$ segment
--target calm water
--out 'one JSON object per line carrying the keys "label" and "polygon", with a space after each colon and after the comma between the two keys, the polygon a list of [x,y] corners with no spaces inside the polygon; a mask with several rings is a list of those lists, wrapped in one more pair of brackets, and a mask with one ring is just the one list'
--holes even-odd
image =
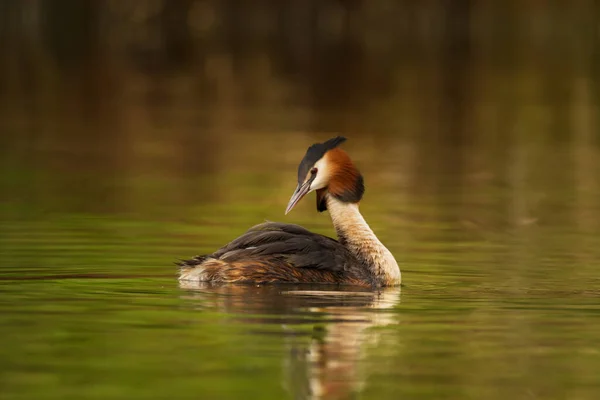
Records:
{"label": "calm water", "polygon": [[[0,399],[310,399],[507,399],[598,399],[600,392],[600,159],[597,42],[586,35],[593,12],[582,5],[568,13],[558,7],[540,8],[536,25],[493,3],[447,14],[440,2],[426,2],[432,7],[406,6],[417,22],[393,36],[394,23],[367,27],[363,42],[352,32],[308,43],[302,30],[322,26],[305,20],[281,34],[230,21],[212,30],[213,2],[180,2],[203,5],[193,13],[200,27],[189,35],[167,29],[164,49],[151,40],[153,25],[128,25],[126,9],[111,26],[112,1],[71,11],[86,18],[102,15],[98,38],[90,31],[64,36],[60,28],[71,18],[55,10],[42,30],[36,13],[54,2],[30,2],[31,11],[10,2],[0,4],[13,23],[0,18],[0,37],[10,45],[0,63],[0,330]],[[334,235],[328,215],[316,213],[312,196],[286,216],[282,213],[295,186],[296,168],[308,145],[341,133],[350,138],[344,146],[364,173],[367,189],[361,210],[377,234],[401,262],[404,286],[375,292],[320,287],[271,286],[179,287],[174,260],[215,250],[264,219],[296,223],[326,235]],[[471,36],[427,32],[440,17],[460,26],[461,17],[472,22]],[[134,21],[152,21],[152,9],[141,8]],[[503,20],[516,31],[505,36]],[[253,16],[265,23],[271,17],[259,13]],[[373,22],[389,11],[359,21]],[[491,24],[489,15],[500,15],[500,22]]]}
{"label": "calm water", "polygon": [[[169,172],[168,157],[148,152],[135,162],[150,169],[122,174],[57,150],[35,152],[23,164],[14,159],[3,172],[1,243],[0,317],[4,344],[0,350],[2,398],[10,398],[272,398],[309,398],[310,393],[328,398],[443,398],[558,398],[595,399],[599,392],[600,288],[597,271],[600,252],[596,173],[599,159],[596,148],[582,149],[584,159],[576,159],[566,143],[533,143],[513,166],[500,162],[465,175],[435,165],[415,182],[402,169],[413,150],[401,141],[383,146],[384,158],[376,154],[370,139],[352,139],[346,146],[363,167],[369,188],[362,208],[369,221],[402,263],[404,287],[376,292],[340,292],[330,287],[178,287],[173,260],[216,248],[263,219],[299,222],[319,232],[333,235],[328,216],[315,213],[311,199],[285,218],[282,211],[294,185],[295,163],[316,135],[296,134],[289,139],[298,146],[278,147],[276,135],[251,135],[255,148],[232,139],[216,158],[234,162],[232,169],[186,174]],[[587,166],[578,179],[577,162]],[[273,151],[267,159],[261,155],[265,148]],[[541,177],[527,183],[525,175]],[[510,171],[502,176],[494,168]],[[571,182],[580,179],[590,187]],[[94,161],[94,150],[85,159]]]}

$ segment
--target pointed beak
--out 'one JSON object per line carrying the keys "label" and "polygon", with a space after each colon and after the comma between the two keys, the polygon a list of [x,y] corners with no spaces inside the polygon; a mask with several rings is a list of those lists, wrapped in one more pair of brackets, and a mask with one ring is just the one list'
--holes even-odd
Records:
{"label": "pointed beak", "polygon": [[310,185],[312,181],[311,179],[303,184],[299,184],[293,194],[287,206],[285,213],[287,215],[294,207],[306,194],[310,192]]}

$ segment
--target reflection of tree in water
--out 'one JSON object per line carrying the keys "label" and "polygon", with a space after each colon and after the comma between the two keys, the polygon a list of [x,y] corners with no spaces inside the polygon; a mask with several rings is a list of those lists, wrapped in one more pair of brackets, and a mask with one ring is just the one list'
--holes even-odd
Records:
{"label": "reflection of tree in water", "polygon": [[[287,355],[284,360],[284,386],[298,399],[346,399],[349,395],[360,392],[366,378],[366,371],[362,370],[360,365],[366,345],[376,343],[379,335],[370,328],[397,323],[397,318],[392,312],[381,312],[386,309],[391,311],[400,301],[400,288],[387,288],[379,292],[359,291],[355,289],[329,290],[322,286],[231,286],[193,285],[183,282],[181,287],[190,291],[184,296],[192,301],[191,306],[197,305],[203,309],[215,307],[236,319],[245,321],[253,332],[261,334],[259,326],[265,324],[282,324],[282,334],[286,336]],[[308,334],[305,329],[307,325],[314,325]],[[267,318],[253,317],[266,314]],[[295,326],[303,328],[298,330]]]}
{"label": "reflection of tree in water", "polygon": [[[138,175],[209,176],[240,167],[230,151],[232,142],[246,141],[235,150],[269,156],[275,153],[288,156],[331,131],[348,135],[362,151],[357,161],[364,165],[377,165],[376,174],[365,174],[368,182],[387,174],[395,193],[403,191],[412,203],[456,189],[465,209],[444,218],[474,226],[497,225],[504,220],[519,227],[540,219],[535,208],[544,194],[559,186],[576,192],[592,183],[585,177],[592,169],[584,163],[564,164],[572,177],[559,175],[560,183],[538,175],[535,189],[525,182],[536,165],[532,153],[542,141],[569,141],[577,160],[591,159],[585,148],[598,144],[581,133],[596,125],[599,41],[594,39],[596,4],[583,2],[567,6],[559,2],[479,2],[465,1],[391,2],[292,0],[247,2],[210,0],[111,2],[93,2],[32,0],[27,2],[0,1],[0,129],[0,152],[8,152],[32,166],[58,172],[52,188],[42,179],[28,183],[25,198],[46,203],[44,190],[68,194],[72,187],[85,188],[90,203],[135,209],[142,203],[128,181],[107,187],[92,177],[103,174],[134,180]],[[181,184],[165,194],[196,202],[220,200],[226,191],[211,184]],[[505,184],[515,188],[511,199],[479,199],[474,208],[472,193],[482,185],[489,191]],[[78,209],[83,195],[62,200],[68,210]],[[260,185],[282,187],[288,183],[260,178]],[[265,175],[282,165],[260,165]]]}
{"label": "reflection of tree in water", "polygon": [[[199,111],[213,111],[214,102],[233,101],[238,108],[254,107],[267,100],[266,108],[285,101],[291,106],[308,107],[315,111],[308,130],[350,131],[355,135],[374,131],[366,122],[374,110],[408,97],[428,117],[442,113],[439,127],[424,126],[417,136],[431,140],[457,137],[455,142],[464,142],[467,137],[483,133],[464,131],[463,113],[480,99],[467,97],[482,70],[513,70],[521,64],[520,55],[531,54],[548,70],[567,62],[580,72],[593,73],[594,49],[599,45],[585,34],[593,25],[594,5],[583,3],[571,7],[567,15],[559,5],[536,3],[523,5],[508,1],[498,4],[463,1],[391,2],[290,0],[253,2],[184,0],[180,1],[92,2],[33,0],[29,2],[0,2],[0,39],[6,52],[17,56],[17,61],[6,56],[0,63],[1,75],[18,91],[52,77],[54,69],[67,76],[82,75],[100,91],[112,89],[113,93],[85,93],[86,104],[101,96],[113,98],[140,73],[149,81],[149,98],[197,106]],[[174,76],[185,77],[185,86],[194,95],[183,100],[172,87]],[[397,86],[403,75],[418,86],[409,92],[404,92]],[[561,29],[579,37],[581,46],[571,46]],[[549,23],[538,26],[529,22],[539,19]],[[398,104],[392,104],[400,114],[404,113]],[[571,67],[561,73],[563,80]],[[87,77],[79,69],[91,71]],[[585,27],[575,31],[569,27]]]}
{"label": "reflection of tree in water", "polygon": [[[438,65],[455,74],[456,60],[464,59],[471,43],[485,50],[481,54],[485,59],[510,65],[516,51],[536,50],[540,58],[554,57],[552,51],[581,52],[598,45],[582,34],[582,47],[570,46],[571,41],[558,34],[570,27],[593,27],[594,4],[582,3],[571,6],[568,15],[560,4],[534,3],[523,5],[518,2],[484,3],[466,1],[392,2],[291,0],[258,2],[199,0],[121,2],[117,1],[90,2],[33,0],[28,2],[0,1],[0,36],[4,42],[19,40],[23,46],[5,50],[23,52],[35,50],[44,53],[52,63],[75,66],[79,62],[92,59],[94,63],[116,62],[150,73],[171,73],[195,70],[201,79],[203,65],[214,56],[229,55],[237,72],[251,58],[260,54],[268,55],[272,71],[289,81],[307,84],[317,107],[334,108],[341,106],[360,108],[372,97],[385,96],[394,84],[394,73],[401,66],[420,64]],[[530,22],[539,19],[550,23],[532,27]],[[451,54],[454,61],[448,62],[443,54]]]}

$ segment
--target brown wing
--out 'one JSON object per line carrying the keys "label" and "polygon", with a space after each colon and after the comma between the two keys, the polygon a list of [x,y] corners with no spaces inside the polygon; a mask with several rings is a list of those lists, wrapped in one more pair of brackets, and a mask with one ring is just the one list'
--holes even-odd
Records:
{"label": "brown wing", "polygon": [[357,263],[355,257],[342,245],[337,241],[331,238],[311,232],[298,225],[273,222],[267,222],[252,227],[244,234],[214,253],[210,257],[225,260],[255,259],[265,257],[274,257],[282,260],[297,268],[311,268],[336,272],[341,272],[349,269],[352,265]]}
{"label": "brown wing", "polygon": [[251,228],[245,233],[217,251],[210,255],[198,256],[191,260],[186,260],[179,264],[183,267],[192,267],[200,264],[208,259],[214,259],[230,263],[237,263],[246,260],[263,260],[278,261],[294,268],[313,269],[335,273],[343,273],[358,269],[359,262],[346,248],[337,241],[331,238],[311,232],[298,225],[273,222],[265,222]]}

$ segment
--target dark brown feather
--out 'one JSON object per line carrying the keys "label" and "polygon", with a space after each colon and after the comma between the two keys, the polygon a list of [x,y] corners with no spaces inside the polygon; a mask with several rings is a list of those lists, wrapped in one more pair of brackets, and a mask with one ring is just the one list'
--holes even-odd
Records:
{"label": "dark brown feather", "polygon": [[341,244],[332,238],[313,233],[297,225],[268,222],[253,227],[241,236],[211,255],[199,256],[179,264],[183,272],[195,268],[201,268],[202,280],[218,282],[248,282],[265,283],[269,282],[292,283],[340,283],[360,285],[372,285],[374,281],[367,268]]}
{"label": "dark brown feather", "polygon": [[298,168],[298,184],[302,183],[306,177],[309,171],[317,161],[323,157],[327,152],[335,148],[344,142],[346,138],[339,136],[328,140],[323,143],[316,143],[312,145],[308,148],[306,153],[304,157],[301,161]]}
{"label": "dark brown feather", "polygon": [[322,212],[323,212],[327,210],[327,205],[326,196],[327,192],[325,188],[321,189],[316,190],[316,199],[317,211]]}
{"label": "dark brown feather", "polygon": [[328,162],[334,166],[332,177],[330,179],[327,189],[331,195],[344,202],[348,202],[357,203],[361,200],[365,190],[363,177],[353,163],[347,153],[343,149],[335,148],[327,152]]}

